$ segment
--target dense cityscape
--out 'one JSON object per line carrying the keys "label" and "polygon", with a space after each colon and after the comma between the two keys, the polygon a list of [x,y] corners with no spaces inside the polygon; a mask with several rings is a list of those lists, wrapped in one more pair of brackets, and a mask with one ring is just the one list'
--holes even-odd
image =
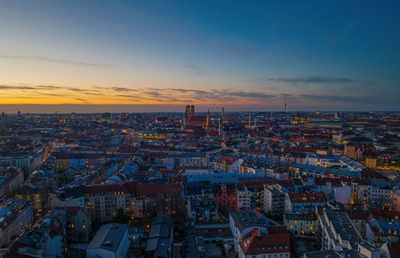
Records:
{"label": "dense cityscape", "polygon": [[0,210],[0,241],[2,257],[396,257],[400,252],[400,195],[399,184],[400,162],[400,112],[231,112],[222,108],[220,112],[197,112],[194,105],[182,106],[182,112],[172,113],[31,114],[27,113],[7,114],[2,113],[0,123],[0,191],[2,196]]}
{"label": "dense cityscape", "polygon": [[400,258],[400,0],[371,1],[325,0],[289,1],[187,0],[0,0],[0,258],[301,258]]}

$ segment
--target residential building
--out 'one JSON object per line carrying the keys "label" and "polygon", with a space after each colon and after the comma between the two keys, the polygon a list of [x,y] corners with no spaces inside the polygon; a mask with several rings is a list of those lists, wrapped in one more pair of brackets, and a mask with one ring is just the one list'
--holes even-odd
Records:
{"label": "residential building", "polygon": [[264,189],[264,199],[263,197],[264,205],[264,211],[268,214],[269,214],[273,217],[280,217],[283,215],[284,209],[285,192],[283,191],[281,186],[276,184],[277,185],[266,185]]}
{"label": "residential building", "polygon": [[353,224],[362,237],[365,238],[366,236],[366,227],[369,215],[370,215],[370,212],[369,211],[359,210],[346,210],[347,213]]}
{"label": "residential building", "polygon": [[242,211],[238,211],[230,213],[229,220],[229,225],[233,235],[234,239],[234,246],[236,251],[238,251],[240,243],[245,236],[250,233],[253,229],[257,229],[262,232],[267,232],[267,227],[269,223],[268,219],[261,214],[255,210],[246,210]]}
{"label": "residential building", "polygon": [[251,205],[251,202],[250,193],[247,189],[244,183],[238,183],[237,186],[237,194],[236,199],[237,201],[236,206],[237,210],[245,210],[250,209]]}
{"label": "residential building", "polygon": [[256,228],[243,237],[238,246],[238,258],[249,258],[280,257],[290,257],[290,238],[289,233],[284,231],[278,232],[270,232],[266,233]]}
{"label": "residential building", "polygon": [[393,210],[397,212],[400,212],[400,191],[398,188],[397,190],[393,190],[391,193],[392,205]]}
{"label": "residential building", "polygon": [[173,222],[170,216],[160,216],[153,220],[151,227],[150,233],[146,245],[146,251],[149,255],[151,257],[164,258],[171,257],[171,253],[174,233],[173,230]]}
{"label": "residential building", "polygon": [[92,226],[91,223],[91,219],[90,210],[86,208],[82,207],[66,207],[67,217],[67,230],[68,240],[72,242],[89,242],[89,238],[91,233]]}
{"label": "residential building", "polygon": [[229,207],[235,209],[236,209],[237,205],[236,195],[237,196],[236,184],[232,183],[223,183],[221,184],[214,184],[212,185],[213,193],[213,197],[216,203],[218,209],[224,207]]}
{"label": "residential building", "polygon": [[103,257],[101,258],[111,257],[116,258],[125,257],[129,247],[130,241],[128,237],[128,226],[125,224],[111,223],[109,224],[102,225],[88,245],[86,249],[87,257],[90,258],[94,258]]}
{"label": "residential building", "polygon": [[17,236],[21,233],[28,227],[31,225],[33,218],[33,211],[31,203],[25,200],[14,200],[10,199],[1,201],[0,206],[0,246],[3,247],[9,244],[13,237]]}
{"label": "residential building", "polygon": [[39,219],[35,225],[26,229],[7,249],[7,253],[2,257],[46,257],[53,258],[65,256],[65,249],[66,245],[65,238],[66,230],[65,232],[66,221],[65,210],[52,210],[43,217]]}
{"label": "residential building", "polygon": [[183,209],[184,204],[182,194],[182,188],[180,184],[138,184],[131,182],[127,182],[120,184],[86,185],[85,187],[85,198],[86,206],[91,212],[94,219],[98,221],[109,221],[113,220],[118,209],[122,208],[124,212],[133,216],[141,218],[145,216],[156,216],[162,214],[173,214],[179,209]]}
{"label": "residential building", "polygon": [[373,219],[369,220],[366,226],[366,234],[368,241],[374,242],[379,245],[381,245],[386,242],[399,242],[400,240],[400,222],[397,220],[393,220],[379,219],[371,218]]}
{"label": "residential building", "polygon": [[212,198],[213,196],[212,187],[210,181],[192,181],[190,182],[183,182],[183,192],[185,201],[192,200],[200,200],[206,198]]}
{"label": "residential building", "polygon": [[204,199],[202,200],[189,200],[188,203],[188,214],[189,218],[193,220],[197,223],[205,223],[218,222],[218,212],[217,208],[216,201],[212,199]]}
{"label": "residential building", "polygon": [[363,243],[363,239],[355,227],[352,223],[346,212],[337,210],[325,210],[324,215],[320,216],[319,221],[322,233],[321,236],[322,250],[327,250],[331,249],[337,251],[348,249],[357,249],[359,244]]}
{"label": "residential building", "polygon": [[285,193],[285,204],[284,209],[285,213],[306,213],[304,214],[314,213],[317,209],[321,209],[326,207],[327,203],[326,196],[322,193]]}
{"label": "residential building", "polygon": [[7,193],[12,193],[17,190],[21,186],[24,181],[24,175],[22,169],[14,167],[9,167],[1,171],[0,172],[0,178],[4,178],[7,182]]}
{"label": "residential building", "polygon": [[316,235],[318,232],[318,228],[319,222],[318,217],[316,213],[305,214],[299,213],[285,213],[284,216],[283,221],[283,225],[285,225],[288,231],[292,232],[295,236],[302,236],[306,235],[307,236]]}
{"label": "residential building", "polygon": [[264,189],[265,185],[271,184],[275,182],[268,180],[260,180],[258,181],[243,181],[241,182],[245,185],[250,196],[250,209],[252,209],[263,210],[264,200],[263,201],[264,193]]}
{"label": "residential building", "polygon": [[179,166],[185,168],[208,168],[208,159],[206,154],[202,152],[187,152],[180,154],[178,161],[179,162]]}

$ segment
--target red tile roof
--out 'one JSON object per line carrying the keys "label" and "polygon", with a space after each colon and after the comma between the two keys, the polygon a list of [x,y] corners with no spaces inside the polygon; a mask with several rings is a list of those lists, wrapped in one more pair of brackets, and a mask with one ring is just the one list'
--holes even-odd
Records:
{"label": "red tile roof", "polygon": [[400,212],[395,211],[393,210],[391,211],[379,209],[374,209],[370,215],[371,215],[370,218],[382,218],[386,219],[390,218],[391,219],[395,219],[399,217],[400,217]]}
{"label": "red tile roof", "polygon": [[223,156],[220,160],[219,158],[219,163],[223,163],[224,162],[229,165],[230,165],[237,161],[239,159],[226,156]]}
{"label": "red tile roof", "polygon": [[245,255],[255,255],[273,253],[283,253],[290,252],[290,240],[289,233],[271,234],[266,234],[261,232],[257,229],[253,229],[248,235],[244,237],[242,241],[240,242],[240,246],[242,250]]}

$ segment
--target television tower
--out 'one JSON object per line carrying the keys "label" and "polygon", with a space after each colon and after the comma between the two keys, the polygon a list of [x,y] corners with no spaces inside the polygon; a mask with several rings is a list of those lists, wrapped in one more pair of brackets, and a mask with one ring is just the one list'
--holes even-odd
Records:
{"label": "television tower", "polygon": [[285,95],[284,102],[284,110],[286,114],[287,112],[287,98]]}

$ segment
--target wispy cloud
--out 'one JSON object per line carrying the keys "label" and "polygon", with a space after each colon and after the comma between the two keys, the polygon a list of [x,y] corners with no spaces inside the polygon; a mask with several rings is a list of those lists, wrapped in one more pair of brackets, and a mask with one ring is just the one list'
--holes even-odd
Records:
{"label": "wispy cloud", "polygon": [[35,87],[27,86],[21,86],[5,85],[0,85],[0,90],[31,90],[36,89]]}
{"label": "wispy cloud", "polygon": [[197,65],[192,63],[193,62],[185,62],[187,63],[183,64],[183,67],[192,72],[196,74],[201,76],[204,75],[205,75],[205,70],[201,67]]}
{"label": "wispy cloud", "polygon": [[288,97],[293,96],[291,94],[283,93],[279,95],[283,97]]}
{"label": "wispy cloud", "polygon": [[248,100],[260,100],[274,97],[274,95],[268,94],[264,92],[260,91],[245,91],[226,89],[213,89],[207,90],[193,89],[171,88],[161,89],[163,88],[149,88],[137,89],[114,87],[108,88],[114,91],[123,93],[134,92],[136,95],[123,94],[119,94],[115,96],[122,97],[132,99],[144,99],[163,102],[168,101],[181,101],[186,100],[209,101],[221,101]]}
{"label": "wispy cloud", "polygon": [[69,65],[89,66],[94,67],[104,67],[102,68],[112,67],[112,65],[103,64],[90,62],[72,60],[60,59],[53,58],[49,57],[37,56],[30,56],[10,55],[0,55],[0,58],[10,59],[23,60],[38,61],[55,63]]}
{"label": "wispy cloud", "polygon": [[[120,87],[111,87],[110,89],[111,89],[118,92],[126,92],[133,91],[137,91],[137,89],[128,88]],[[103,89],[107,89],[109,88],[101,88]]]}
{"label": "wispy cloud", "polygon": [[151,88],[147,88],[149,89],[142,90],[140,96],[147,96],[152,98],[156,98],[160,100],[169,100],[174,99],[179,100],[190,99],[205,102],[225,102],[230,101],[257,100],[261,100],[274,97],[275,96],[259,91],[242,91],[227,89],[212,89],[208,90],[190,89],[171,88],[163,89]]}
{"label": "wispy cloud", "polygon": [[58,97],[63,96],[62,94],[50,93],[36,91],[33,93],[41,95],[50,96]]}
{"label": "wispy cloud", "polygon": [[398,96],[386,96],[378,97],[370,95],[366,96],[348,96],[328,95],[308,94],[304,94],[299,96],[303,101],[303,103],[312,103],[320,105],[336,105],[340,106],[343,105],[363,107],[377,107],[394,106],[398,108],[400,107],[398,101]]}
{"label": "wispy cloud", "polygon": [[39,85],[35,87],[38,88],[49,90],[55,90],[63,88],[59,86],[49,85]]}
{"label": "wispy cloud", "polygon": [[14,98],[18,97],[23,92],[26,96],[27,94],[32,97],[36,95],[56,97],[61,97],[73,99],[83,101],[88,101],[79,97],[83,96],[92,95],[100,96],[105,94],[104,92],[98,89],[94,88],[76,88],[67,86],[47,85],[30,85],[23,83],[18,84],[9,84],[11,85],[6,84],[0,85],[0,91],[7,92],[7,95],[11,95]]}
{"label": "wispy cloud", "polygon": [[311,91],[303,94],[285,93],[272,93],[266,90],[248,90],[224,89],[199,89],[177,88],[150,88],[106,87],[92,86],[85,88],[77,88],[68,86],[50,85],[32,85],[19,83],[11,85],[5,84],[0,84],[0,97],[9,96],[16,99],[21,99],[22,104],[30,98],[37,100],[44,99],[48,100],[52,103],[60,101],[65,104],[65,101],[90,103],[94,104],[99,103],[116,103],[141,104],[158,103],[168,105],[179,105],[188,103],[192,103],[198,105],[208,105],[212,106],[221,105],[246,105],[261,106],[282,105],[284,97],[288,97],[288,105],[327,106],[331,105],[344,106],[357,106],[374,105],[377,107],[391,105],[398,108],[398,94],[368,94],[360,96],[359,92],[346,92],[346,95],[333,93],[329,91]]}
{"label": "wispy cloud", "polygon": [[116,95],[116,97],[120,97],[132,99],[139,100],[141,99],[141,97],[133,95],[123,94],[120,94]]}
{"label": "wispy cloud", "polygon": [[[282,82],[287,83],[292,83],[296,84],[298,83],[313,84],[311,83],[320,84],[341,83],[352,83],[356,81],[354,80],[349,78],[337,77],[331,77],[317,76],[313,76],[311,77],[303,77],[291,78],[287,77],[271,78],[267,79],[270,81]],[[262,79],[258,80],[262,82]]]}
{"label": "wispy cloud", "polygon": [[358,101],[362,98],[347,96],[341,96],[327,95],[323,95],[305,94],[301,94],[300,97],[311,100],[327,101],[334,102],[340,101],[341,102],[353,102]]}

